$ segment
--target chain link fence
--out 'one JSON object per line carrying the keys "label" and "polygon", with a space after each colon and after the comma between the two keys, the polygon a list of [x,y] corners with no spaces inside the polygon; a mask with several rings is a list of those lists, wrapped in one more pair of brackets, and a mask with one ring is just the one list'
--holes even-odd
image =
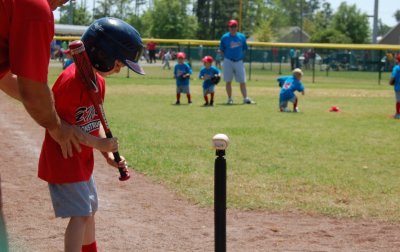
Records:
{"label": "chain link fence", "polygon": [[[347,44],[327,44],[305,43],[274,43],[248,42],[249,50],[246,51],[245,58],[245,62],[248,67],[248,77],[251,81],[251,76],[252,70],[258,69],[275,71],[280,75],[284,69],[286,71],[296,68],[300,68],[312,71],[313,78],[313,82],[315,82],[316,72],[323,72],[328,77],[332,72],[355,71],[376,72],[378,84],[381,81],[383,72],[390,72],[396,63],[396,55],[400,53],[400,45],[394,45]],[[222,57],[218,50],[220,41],[186,40],[152,39],[151,40],[157,43],[157,51],[156,56],[160,61],[168,50],[174,60],[177,52],[181,51],[186,53],[188,62],[194,64],[200,62],[203,56],[209,55],[213,57],[217,66],[221,68]],[[61,44],[65,41],[76,40],[80,37],[55,37],[55,44]],[[145,45],[150,39],[142,39]],[[143,57],[147,59],[146,52]]]}

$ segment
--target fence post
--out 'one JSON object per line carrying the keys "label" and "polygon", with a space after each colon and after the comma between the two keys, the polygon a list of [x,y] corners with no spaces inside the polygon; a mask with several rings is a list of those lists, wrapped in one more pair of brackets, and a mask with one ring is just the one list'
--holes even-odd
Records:
{"label": "fence post", "polygon": [[282,73],[281,67],[282,63],[283,60],[284,62],[285,58],[283,55],[279,61],[279,75],[283,74]]}
{"label": "fence post", "polygon": [[313,73],[312,78],[312,83],[315,83],[315,66],[316,56],[317,54],[315,50],[313,48],[313,60],[312,69]]}
{"label": "fence post", "polygon": [[381,84],[382,68],[382,50],[379,50],[378,69],[379,67],[378,71],[379,75],[378,73],[378,82],[379,86]]}
{"label": "fence post", "polygon": [[191,55],[191,50],[190,41],[188,44],[188,61],[191,68],[192,68],[192,63],[190,53]]}
{"label": "fence post", "polygon": [[251,45],[250,50],[250,58],[249,62],[250,60],[249,65],[249,80],[251,80],[251,74],[252,66],[251,68],[252,64],[252,48],[253,48]]}

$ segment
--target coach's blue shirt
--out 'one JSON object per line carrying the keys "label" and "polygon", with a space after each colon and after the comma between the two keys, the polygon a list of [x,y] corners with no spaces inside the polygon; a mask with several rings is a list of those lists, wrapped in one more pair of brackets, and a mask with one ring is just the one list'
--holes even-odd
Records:
{"label": "coach's blue shirt", "polygon": [[233,36],[228,32],[221,37],[220,44],[220,50],[224,52],[224,58],[226,58],[235,61],[243,60],[244,58],[244,51],[248,49],[248,48],[245,35],[239,32],[237,32],[235,36]]}
{"label": "coach's blue shirt", "polygon": [[395,82],[394,86],[394,90],[397,92],[400,92],[400,65],[397,65],[393,68],[392,72],[391,77],[394,78]]}
{"label": "coach's blue shirt", "polygon": [[277,79],[278,82],[280,83],[284,82],[283,83],[280,93],[280,100],[288,100],[292,99],[295,95],[294,93],[295,91],[302,92],[304,91],[304,87],[302,83],[294,77],[292,76],[282,76]]}
{"label": "coach's blue shirt", "polygon": [[[220,70],[214,66],[211,66],[208,70],[207,68],[203,66],[200,71],[199,74],[199,78],[209,76],[209,77],[213,77],[214,75],[218,75],[220,72]],[[212,80],[208,79],[203,81],[203,89],[208,89],[210,86],[215,85],[210,81]]]}
{"label": "coach's blue shirt", "polygon": [[177,86],[184,85],[189,85],[189,78],[182,79],[179,77],[183,74],[189,73],[190,75],[192,74],[192,70],[190,66],[186,63],[181,64],[177,63],[174,68],[174,75],[176,79],[176,84]]}

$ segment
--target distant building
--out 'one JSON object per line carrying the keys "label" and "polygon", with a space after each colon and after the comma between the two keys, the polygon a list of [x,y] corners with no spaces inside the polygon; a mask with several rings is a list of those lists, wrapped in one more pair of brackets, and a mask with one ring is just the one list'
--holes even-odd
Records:
{"label": "distant building", "polygon": [[380,39],[378,43],[381,44],[386,44],[399,45],[400,43],[400,23],[399,23],[395,26]]}
{"label": "distant building", "polygon": [[305,31],[300,29],[300,27],[295,26],[291,27],[281,28],[277,35],[277,39],[273,42],[292,43],[308,43],[310,39],[310,37]]}
{"label": "distant building", "polygon": [[88,26],[75,25],[63,24],[55,24],[55,35],[58,36],[82,36],[88,27]]}

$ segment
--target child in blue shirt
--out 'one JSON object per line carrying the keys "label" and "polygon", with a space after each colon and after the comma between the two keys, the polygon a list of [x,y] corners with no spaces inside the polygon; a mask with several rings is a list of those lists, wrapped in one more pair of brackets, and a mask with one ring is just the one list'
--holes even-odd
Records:
{"label": "child in blue shirt", "polygon": [[399,53],[396,57],[397,64],[394,68],[393,66],[391,77],[389,83],[389,84],[394,86],[395,95],[396,101],[396,112],[394,116],[392,116],[396,119],[400,119],[400,55]]}
{"label": "child in blue shirt", "polygon": [[[211,78],[216,76],[220,77],[220,70],[212,65],[213,59],[211,56],[205,56],[202,60],[204,64],[204,65],[201,69],[199,74],[199,78],[203,80],[203,93],[204,99],[205,101],[204,106],[209,106],[207,105],[213,106],[214,102],[215,86],[215,84],[211,82]],[[208,94],[210,94],[210,101],[209,103]]]}
{"label": "child in blue shirt", "polygon": [[181,93],[186,93],[188,101],[188,104],[192,104],[190,91],[189,82],[191,73],[192,75],[192,70],[189,64],[185,63],[184,61],[186,57],[185,53],[183,52],[178,52],[177,55],[178,64],[175,65],[174,70],[174,77],[176,80],[176,105],[180,105],[180,99]]}
{"label": "child in blue shirt", "polygon": [[72,57],[69,49],[65,50],[64,51],[65,58],[63,60],[63,69],[65,69],[70,65],[73,63],[73,59]]}
{"label": "child in blue shirt", "polygon": [[298,106],[297,108],[298,100],[298,99],[296,95],[295,96],[295,91],[301,92],[303,96],[305,94],[304,89],[305,89],[302,83],[300,82],[303,75],[303,73],[301,69],[297,68],[293,70],[293,75],[291,76],[283,76],[278,78],[277,81],[278,81],[281,88],[279,100],[279,107],[281,112],[287,112],[291,111],[287,108],[289,101],[293,103],[293,112],[298,112]]}

